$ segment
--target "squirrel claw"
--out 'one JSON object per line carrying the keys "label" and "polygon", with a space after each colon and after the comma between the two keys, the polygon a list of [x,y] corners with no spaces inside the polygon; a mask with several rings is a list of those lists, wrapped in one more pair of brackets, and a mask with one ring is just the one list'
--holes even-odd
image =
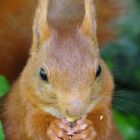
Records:
{"label": "squirrel claw", "polygon": [[93,126],[92,122],[86,119],[81,119],[77,121],[77,124],[73,129],[74,134],[71,140],[79,140],[79,139],[83,140],[87,139],[85,140],[94,140],[95,136],[96,136],[96,132]]}
{"label": "squirrel claw", "polygon": [[60,140],[64,139],[65,140],[69,140],[69,134],[68,136],[67,132],[70,131],[69,125],[68,127],[65,123],[62,122],[64,121],[59,120],[55,120],[55,121],[51,123],[49,128],[48,129],[47,134],[49,138],[49,140]]}

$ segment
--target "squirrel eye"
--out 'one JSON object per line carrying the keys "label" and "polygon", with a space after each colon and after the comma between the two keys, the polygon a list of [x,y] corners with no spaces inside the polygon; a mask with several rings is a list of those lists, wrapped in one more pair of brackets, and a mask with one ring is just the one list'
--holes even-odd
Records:
{"label": "squirrel eye", "polygon": [[96,78],[100,76],[102,70],[100,65],[99,64],[96,74]]}
{"label": "squirrel eye", "polygon": [[48,82],[48,78],[46,73],[44,69],[42,68],[40,68],[40,75],[41,79],[47,82]]}

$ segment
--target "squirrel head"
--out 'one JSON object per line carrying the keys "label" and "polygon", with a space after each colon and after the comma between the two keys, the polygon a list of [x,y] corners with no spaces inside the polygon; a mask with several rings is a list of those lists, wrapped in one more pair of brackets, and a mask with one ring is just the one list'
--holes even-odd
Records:
{"label": "squirrel head", "polygon": [[92,110],[100,103],[106,102],[104,97],[108,97],[107,99],[111,100],[110,96],[113,86],[112,78],[107,68],[104,63],[101,59],[99,53],[98,45],[96,37],[96,30],[95,9],[93,1],[89,0],[45,0],[39,0],[39,6],[36,12],[33,29],[33,43],[31,51],[31,56],[25,69],[22,75],[21,82],[23,89],[24,93],[22,95],[23,97],[28,99],[32,104],[46,112],[48,112],[54,116],[61,118],[65,118],[70,121],[73,121],[86,115]]}

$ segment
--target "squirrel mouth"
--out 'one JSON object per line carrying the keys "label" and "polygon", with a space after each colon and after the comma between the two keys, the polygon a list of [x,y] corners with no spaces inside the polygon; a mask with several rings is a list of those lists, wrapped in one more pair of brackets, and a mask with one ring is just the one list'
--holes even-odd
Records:
{"label": "squirrel mouth", "polygon": [[76,125],[77,120],[86,118],[88,116],[86,115],[85,115],[81,117],[67,117],[64,119],[62,120],[66,123],[68,123],[71,128],[75,127]]}
{"label": "squirrel mouth", "polygon": [[66,119],[68,122],[73,123],[77,121],[78,119],[82,118],[86,118],[88,116],[86,115],[85,115],[81,117],[68,117],[67,115]]}
{"label": "squirrel mouth", "polygon": [[66,120],[71,123],[72,123],[79,119],[78,117],[66,117]]}

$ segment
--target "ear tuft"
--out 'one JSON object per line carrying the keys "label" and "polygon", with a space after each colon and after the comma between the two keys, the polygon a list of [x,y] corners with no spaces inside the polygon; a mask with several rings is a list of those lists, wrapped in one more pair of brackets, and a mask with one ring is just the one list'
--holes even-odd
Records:
{"label": "ear tuft", "polygon": [[38,8],[37,9],[35,15],[33,29],[33,39],[32,50],[30,51],[35,52],[37,52],[40,48],[41,44],[45,41],[47,41],[50,36],[51,32],[50,34],[50,29],[47,21],[48,9],[48,0],[39,0]]}
{"label": "ear tuft", "polygon": [[83,21],[82,30],[87,37],[88,37],[94,42],[95,46],[98,46],[97,37],[96,29],[97,30],[96,16],[95,3],[94,4],[93,0],[85,0],[85,16]]}

